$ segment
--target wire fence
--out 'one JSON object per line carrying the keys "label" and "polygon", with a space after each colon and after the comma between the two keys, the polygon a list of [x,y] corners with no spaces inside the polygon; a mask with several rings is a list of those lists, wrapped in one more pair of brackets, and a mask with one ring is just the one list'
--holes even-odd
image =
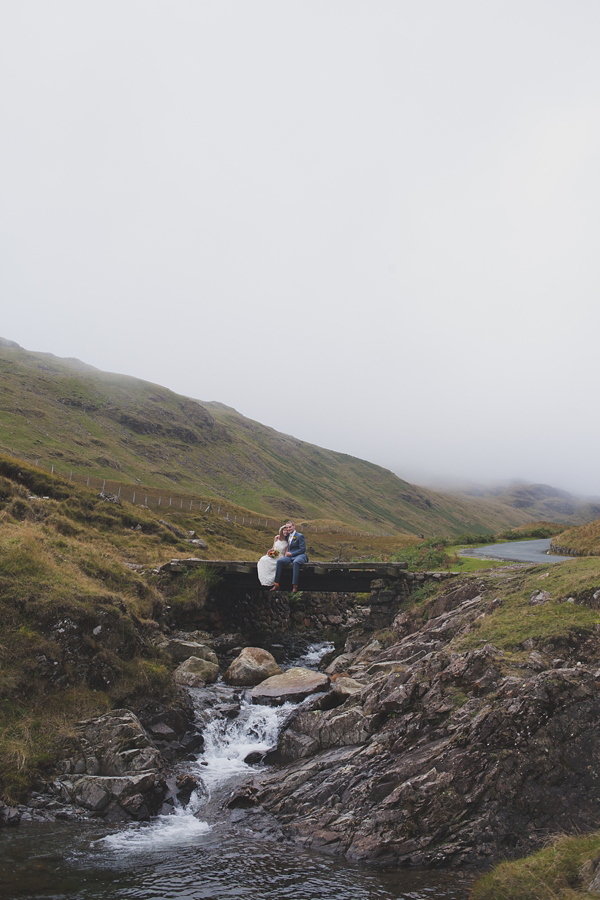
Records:
{"label": "wire fence", "polygon": [[[247,513],[241,514],[222,500],[175,492],[126,483],[97,476],[85,475],[72,469],[67,472],[59,472],[54,463],[45,464],[41,458],[29,457],[15,453],[10,449],[1,451],[16,460],[20,460],[73,483],[79,484],[97,490],[100,494],[110,495],[135,506],[192,513],[212,514],[230,523],[246,527],[275,531],[281,526],[282,520]],[[318,534],[322,533],[364,537],[393,537],[392,533],[358,531],[345,526],[331,525],[318,525],[306,522],[299,522],[298,527],[304,533]]]}

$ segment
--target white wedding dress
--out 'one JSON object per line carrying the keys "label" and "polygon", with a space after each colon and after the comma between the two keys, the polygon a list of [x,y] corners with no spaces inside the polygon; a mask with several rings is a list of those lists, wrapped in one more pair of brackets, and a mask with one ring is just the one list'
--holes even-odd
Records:
{"label": "white wedding dress", "polygon": [[[264,586],[272,586],[275,582],[275,575],[277,558],[264,555],[259,560],[257,566],[257,572],[260,583]],[[284,556],[288,546],[287,541],[280,540],[276,540],[274,544],[274,548],[277,552],[279,557]]]}

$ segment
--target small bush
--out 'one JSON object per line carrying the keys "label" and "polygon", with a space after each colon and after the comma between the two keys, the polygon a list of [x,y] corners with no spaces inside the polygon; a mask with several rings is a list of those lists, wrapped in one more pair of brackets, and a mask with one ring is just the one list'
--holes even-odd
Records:
{"label": "small bush", "polygon": [[517,530],[509,529],[502,532],[497,535],[497,539],[505,541],[514,541],[528,539],[542,539],[551,537],[557,533],[561,526],[554,527],[550,526],[537,526],[527,529],[521,529]]}
{"label": "small bush", "polygon": [[28,501],[20,497],[14,497],[7,508],[8,513],[15,519],[19,521],[23,521],[34,518],[34,513],[30,504]]}
{"label": "small bush", "polygon": [[478,534],[469,532],[458,535],[454,540],[454,543],[458,545],[471,545],[485,543],[491,543],[496,540],[495,536],[491,534]]}
{"label": "small bush", "polygon": [[15,490],[15,486],[12,481],[4,477],[0,477],[0,502],[4,502],[13,497]]}
{"label": "small bush", "polygon": [[436,570],[449,568],[454,560],[446,552],[446,548],[449,544],[449,539],[441,537],[426,540],[410,547],[405,548],[397,552],[390,557],[390,561],[406,562],[410,570]]}

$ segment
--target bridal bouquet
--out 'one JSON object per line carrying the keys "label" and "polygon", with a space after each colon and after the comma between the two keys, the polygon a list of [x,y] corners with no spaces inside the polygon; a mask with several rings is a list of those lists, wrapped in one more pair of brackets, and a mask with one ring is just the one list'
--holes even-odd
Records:
{"label": "bridal bouquet", "polygon": [[278,555],[278,551],[273,548],[271,548],[267,553],[268,556],[272,558],[277,558],[279,554]]}

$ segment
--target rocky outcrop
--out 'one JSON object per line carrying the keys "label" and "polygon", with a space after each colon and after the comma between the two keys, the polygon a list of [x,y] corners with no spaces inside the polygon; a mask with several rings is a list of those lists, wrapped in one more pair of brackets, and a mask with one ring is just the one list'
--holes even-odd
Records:
{"label": "rocky outcrop", "polygon": [[138,716],[129,709],[116,709],[104,715],[80,723],[68,755],[56,766],[60,774],[41,785],[41,790],[32,794],[26,807],[0,808],[0,822],[7,825],[28,821],[49,821],[94,816],[117,822],[130,820],[143,821],[158,813],[171,811],[175,802],[186,804],[197,786],[194,776],[182,774],[170,780],[164,776],[165,761],[202,748],[202,737],[190,729],[190,711],[183,702],[173,707],[166,707],[160,702],[149,700],[139,710],[146,724],[145,728]]}
{"label": "rocky outcrop", "polygon": [[498,602],[482,583],[470,581],[435,599],[418,623],[402,613],[393,624],[397,639],[386,648],[374,641],[365,650],[351,649],[343,666],[364,685],[334,709],[320,708],[315,700],[292,719],[280,737],[278,755],[287,765],[272,774],[257,776],[230,798],[231,808],[262,808],[276,817],[286,837],[312,849],[385,865],[484,865],[492,859],[526,853],[556,831],[597,828],[600,786],[595,775],[600,766],[600,636],[595,631],[575,634],[568,641],[540,644],[526,641],[519,656],[508,658],[490,643],[457,653],[453,639],[477,633],[478,620],[494,611]]}
{"label": "rocky outcrop", "polygon": [[84,775],[77,777],[63,777],[55,780],[53,787],[57,798],[65,803],[69,803],[86,811],[91,814],[100,815],[110,821],[123,821],[128,819],[145,820],[159,811],[166,796],[167,788],[165,779],[156,772],[148,772],[142,775],[134,775],[118,777],[104,777]]}
{"label": "rocky outcrop", "polygon": [[234,686],[253,686],[273,676],[281,675],[282,670],[271,653],[261,648],[255,647],[245,647],[223,674],[223,680],[227,683]]}
{"label": "rocky outcrop", "polygon": [[353,678],[341,675],[335,675],[331,680],[331,684],[332,692],[336,700],[336,705],[342,703],[355,694],[360,692],[364,685],[363,685]]}
{"label": "rocky outcrop", "polygon": [[286,702],[300,702],[313,693],[328,691],[330,681],[328,676],[303,667],[292,667],[285,672],[262,681],[252,692],[252,703],[280,705]]}
{"label": "rocky outcrop", "polygon": [[58,803],[70,805],[84,814],[106,817],[113,821],[132,819],[141,820],[148,818],[160,809],[167,793],[166,783],[159,771],[163,764],[161,755],[136,715],[128,709],[117,709],[100,717],[80,723],[73,756],[62,761],[58,767],[63,774],[53,779],[47,786],[47,791]]}
{"label": "rocky outcrop", "polygon": [[116,776],[158,770],[162,764],[161,755],[134,713],[127,709],[116,709],[104,715],[81,723],[79,727],[77,755],[63,761],[59,766],[65,774],[100,776]]}

